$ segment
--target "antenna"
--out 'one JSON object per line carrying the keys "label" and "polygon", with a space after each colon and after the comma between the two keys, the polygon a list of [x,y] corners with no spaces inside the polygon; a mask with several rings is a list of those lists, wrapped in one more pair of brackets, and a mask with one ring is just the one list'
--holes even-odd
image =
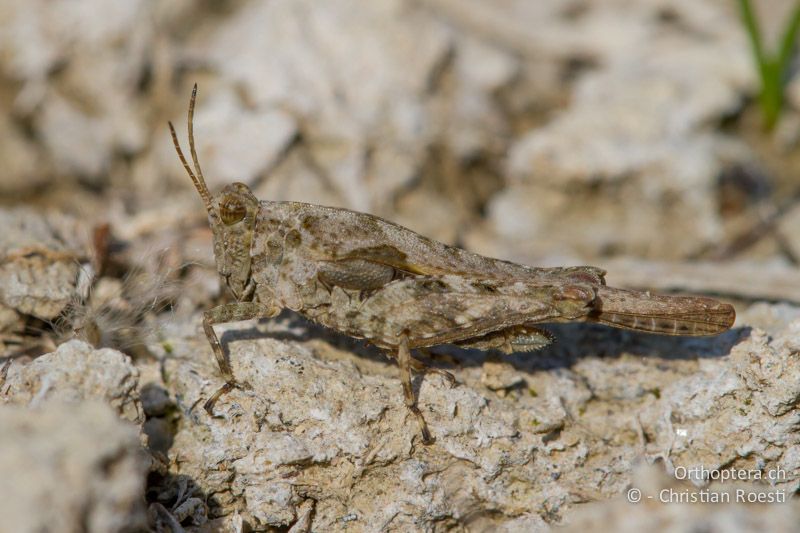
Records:
{"label": "antenna", "polygon": [[173,142],[181,162],[192,180],[196,189],[200,195],[210,216],[216,218],[217,214],[213,207],[211,196],[205,182],[197,156],[193,134],[193,119],[197,90],[197,85],[195,82],[190,101],[188,115],[188,134],[190,151],[196,174],[192,170],[187,161],[182,150],[176,134],[175,128],[171,122],[168,122],[172,137]]}

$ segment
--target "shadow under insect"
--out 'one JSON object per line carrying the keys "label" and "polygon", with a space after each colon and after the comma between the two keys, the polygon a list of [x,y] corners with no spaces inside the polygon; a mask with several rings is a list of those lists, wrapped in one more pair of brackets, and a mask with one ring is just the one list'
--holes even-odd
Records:
{"label": "shadow under insect", "polygon": [[[616,358],[626,354],[670,360],[689,360],[724,357],[730,353],[732,347],[750,335],[751,327],[739,327],[715,336],[695,337],[669,336],[615,328],[599,324],[583,323],[541,324],[542,329],[553,335],[553,343],[537,351],[504,354],[495,349],[487,351],[464,348],[450,344],[424,350],[414,350],[414,357],[431,368],[454,372],[461,368],[482,366],[489,359],[501,360],[526,373],[570,367],[582,359],[589,357]],[[291,311],[284,310],[277,318],[260,320],[258,325],[247,328],[226,330],[221,336],[220,341],[226,353],[230,353],[230,343],[267,338],[290,342],[322,341],[337,349],[355,354],[361,359],[383,364],[394,355],[361,340],[351,338],[314,323]],[[264,329],[272,319],[283,323],[286,327],[277,331]]]}

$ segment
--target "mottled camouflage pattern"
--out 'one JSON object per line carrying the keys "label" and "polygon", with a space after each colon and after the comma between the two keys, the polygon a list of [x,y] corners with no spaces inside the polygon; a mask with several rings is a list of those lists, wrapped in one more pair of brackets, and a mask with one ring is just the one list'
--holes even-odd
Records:
{"label": "mottled camouflage pattern", "polygon": [[236,383],[213,329],[213,324],[275,315],[287,307],[322,325],[353,337],[362,338],[395,354],[399,361],[407,405],[418,418],[425,442],[431,438],[414,402],[410,378],[412,363],[410,350],[449,343],[480,349],[497,349],[507,353],[541,348],[552,340],[549,334],[532,326],[541,322],[590,321],[631,329],[674,335],[711,335],[727,330],[734,322],[734,308],[708,298],[665,296],[606,287],[603,270],[593,267],[535,268],[486,257],[436,242],[399,225],[365,213],[296,202],[258,201],[245,184],[233,183],[212,199],[205,185],[194,148],[192,120],[195,96],[193,91],[189,114],[189,141],[196,174],[190,168],[171,129],[179,156],[205,203],[213,233],[216,266],[237,301],[205,312],[204,327],[227,384],[205,404],[210,413],[216,400]]}

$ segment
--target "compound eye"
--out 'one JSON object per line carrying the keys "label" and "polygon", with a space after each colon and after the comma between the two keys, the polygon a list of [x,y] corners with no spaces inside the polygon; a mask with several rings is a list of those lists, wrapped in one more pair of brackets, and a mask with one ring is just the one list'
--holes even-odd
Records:
{"label": "compound eye", "polygon": [[234,196],[227,196],[222,199],[219,205],[220,218],[224,224],[230,226],[242,220],[246,214],[246,207],[240,199]]}

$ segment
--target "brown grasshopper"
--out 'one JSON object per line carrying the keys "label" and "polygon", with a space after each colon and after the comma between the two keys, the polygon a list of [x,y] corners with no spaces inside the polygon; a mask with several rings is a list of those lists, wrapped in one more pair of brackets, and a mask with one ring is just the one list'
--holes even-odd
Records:
{"label": "brown grasshopper", "polygon": [[258,200],[244,183],[229,184],[213,198],[207,188],[196,154],[193,132],[193,117],[197,88],[195,84],[188,110],[188,138],[194,173],[180,148],[173,124],[169,124],[177,153],[202,199],[208,212],[217,269],[237,301],[205,311],[203,325],[225,383],[204,405],[210,415],[217,400],[238,384],[212,326],[220,323],[275,316],[286,307],[315,322],[390,351],[397,358],[407,408],[417,417],[424,443],[433,441],[412,392],[411,371],[427,369],[410,352],[444,343],[482,349],[498,349],[507,353],[536,350],[552,342],[550,334],[534,325],[545,322],[596,322],[616,327],[672,335],[714,335],[731,328],[735,318],[734,307],[709,298],[660,295],[606,287],[603,270],[595,267],[535,268],[483,256],[431,240],[408,229],[378,217],[355,211],[296,202]]}

